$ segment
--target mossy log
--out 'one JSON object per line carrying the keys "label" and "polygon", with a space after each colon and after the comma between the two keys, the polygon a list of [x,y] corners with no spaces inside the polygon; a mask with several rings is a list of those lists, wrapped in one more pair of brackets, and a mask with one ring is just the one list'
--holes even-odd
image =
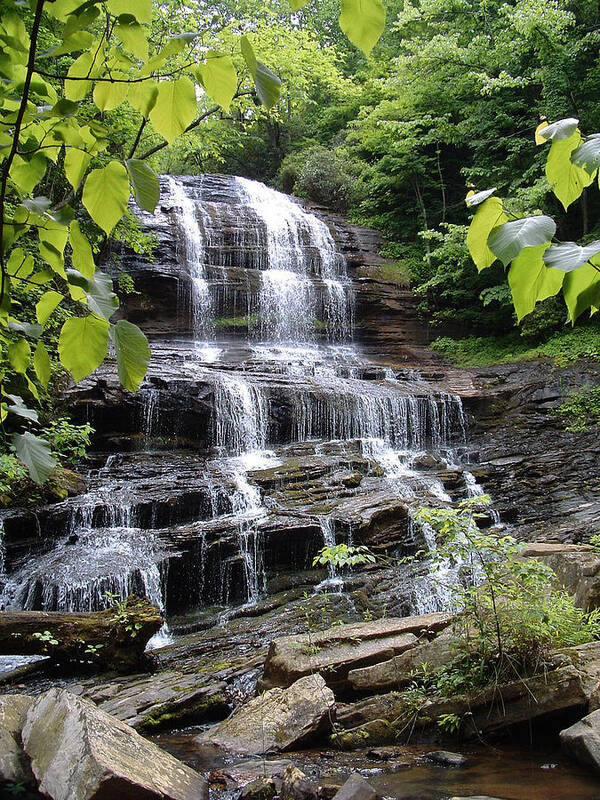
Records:
{"label": "mossy log", "polygon": [[0,655],[45,655],[58,662],[89,662],[127,672],[140,666],[147,641],[160,629],[163,622],[159,611],[146,600],[131,596],[124,602],[104,611],[85,613],[26,611],[6,611],[0,613]]}

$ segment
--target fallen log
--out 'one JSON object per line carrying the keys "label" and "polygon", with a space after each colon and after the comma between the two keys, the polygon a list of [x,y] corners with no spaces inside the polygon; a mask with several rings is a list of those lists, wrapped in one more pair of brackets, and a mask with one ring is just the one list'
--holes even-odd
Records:
{"label": "fallen log", "polygon": [[159,611],[145,599],[130,596],[127,600],[103,611],[86,613],[27,611],[0,611],[0,655],[43,655],[62,663],[69,662],[92,663],[122,671],[130,671],[140,666],[147,641],[161,628],[163,621]]}

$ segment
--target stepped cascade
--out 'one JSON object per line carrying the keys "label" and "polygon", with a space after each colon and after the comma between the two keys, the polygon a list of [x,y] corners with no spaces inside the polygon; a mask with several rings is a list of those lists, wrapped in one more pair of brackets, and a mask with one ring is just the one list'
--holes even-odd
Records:
{"label": "stepped cascade", "polygon": [[[255,604],[274,591],[282,576],[309,570],[319,549],[342,541],[396,557],[436,545],[430,531],[412,520],[416,506],[444,504],[482,492],[466,468],[467,432],[460,398],[422,379],[418,372],[374,363],[354,338],[358,282],[349,265],[348,228],[284,195],[249,179],[210,175],[190,177],[163,176],[160,203],[154,216],[135,210],[157,242],[153,261],[143,261],[132,253],[119,253],[119,263],[131,273],[139,293],[131,297],[124,312],[148,330],[153,355],[146,379],[137,396],[121,391],[111,362],[65,393],[76,421],[89,420],[96,430],[86,493],[30,512],[4,512],[4,563],[0,586],[2,607],[51,610],[95,610],[109,605],[113,597],[134,593],[146,596],[166,613],[172,632],[192,630],[210,610]],[[450,601],[427,575],[403,577],[399,571],[398,587],[390,601],[397,613],[438,609]],[[344,591],[346,576],[330,568],[312,580],[316,590]]]}

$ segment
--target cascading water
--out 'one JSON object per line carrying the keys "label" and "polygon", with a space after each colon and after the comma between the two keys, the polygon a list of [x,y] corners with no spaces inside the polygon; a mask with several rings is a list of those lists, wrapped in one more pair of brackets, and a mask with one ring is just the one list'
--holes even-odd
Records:
{"label": "cascading water", "polygon": [[[368,505],[376,495],[410,507],[407,539],[416,536],[411,510],[419,505],[446,504],[454,499],[442,480],[444,471],[462,472],[461,492],[469,496],[479,491],[471,475],[460,467],[461,451],[466,445],[466,424],[459,396],[432,390],[415,370],[399,376],[391,369],[372,364],[353,343],[354,288],[334,230],[296,201],[257,182],[241,178],[169,176],[161,179],[164,209],[154,218],[142,214],[144,225],[170,234],[171,252],[159,271],[172,271],[181,287],[178,318],[192,338],[182,338],[180,330],[152,343],[153,357],[147,380],[136,401],[137,443],[130,447],[150,474],[132,489],[121,475],[123,454],[105,456],[88,496],[64,502],[65,516],[55,545],[34,558],[22,558],[6,577],[0,602],[9,607],[80,610],[104,607],[110,594],[142,593],[164,611],[229,602],[256,603],[266,590],[269,571],[284,563],[297,569],[309,566],[317,550],[347,539],[353,523],[335,515],[336,504],[348,497]],[[434,610],[450,601],[432,582],[420,585],[417,610]],[[173,497],[159,497],[149,512],[144,494],[166,474]],[[316,461],[321,483],[304,492],[293,487],[305,480],[306,459]],[[322,588],[342,588],[341,578],[332,567]],[[182,518],[168,516],[177,496],[187,508]],[[202,476],[202,501],[190,499],[190,486]],[[174,442],[171,451],[155,452],[159,437]],[[432,549],[435,545],[434,532],[421,528],[420,535]],[[343,482],[338,497],[330,487],[339,473]],[[179,480],[179,474],[190,462],[195,466]],[[296,519],[289,534],[284,520]],[[305,537],[295,550],[294,537]]]}

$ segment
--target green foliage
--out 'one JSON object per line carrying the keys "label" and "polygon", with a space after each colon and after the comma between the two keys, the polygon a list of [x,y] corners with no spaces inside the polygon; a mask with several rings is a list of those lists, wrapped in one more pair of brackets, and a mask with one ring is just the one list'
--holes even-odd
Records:
{"label": "green foliage", "polygon": [[[350,179],[345,171],[342,163],[337,154],[319,146],[306,151],[304,160],[298,170],[297,175],[293,188],[294,193],[322,204],[334,210],[342,212],[346,210],[350,193]],[[284,170],[284,174],[280,179],[288,177]]]}
{"label": "green foliage", "polygon": [[29,472],[23,463],[13,455],[9,454],[0,454],[0,504],[5,505],[9,503],[13,498],[18,490],[19,485],[27,479]]}
{"label": "green foliage", "polygon": [[322,548],[313,560],[313,566],[322,565],[330,565],[336,568],[353,567],[362,564],[375,563],[375,557],[366,546],[351,546],[344,544],[340,544]]}
{"label": "green foliage", "polygon": [[594,387],[587,387],[570,393],[557,409],[557,413],[562,418],[568,431],[582,431],[600,424],[600,387]]}
{"label": "green foliage", "polygon": [[453,625],[457,636],[455,661],[437,676],[438,687],[445,693],[457,693],[539,672],[550,664],[553,651],[557,648],[582,644],[600,638],[600,611],[585,612],[575,606],[573,598],[566,593],[553,589],[554,573],[550,568],[535,559],[520,556],[524,546],[509,536],[498,536],[482,532],[477,526],[478,508],[490,498],[478,497],[463,501],[456,509],[420,508],[416,517],[432,526],[438,535],[437,549],[431,555],[434,566],[444,576],[448,565],[460,564],[462,573],[458,582],[451,587],[460,614]]}
{"label": "green foliage", "polygon": [[445,355],[456,363],[465,366],[483,366],[535,358],[552,358],[557,365],[562,365],[582,359],[600,360],[600,329],[595,325],[591,324],[574,330],[561,330],[537,345],[525,340],[515,333],[499,337],[469,337],[459,340],[443,337],[436,340],[431,345],[433,349]]}
{"label": "green foliage", "polygon": [[87,449],[90,445],[90,437],[94,430],[90,424],[74,425],[64,417],[50,421],[45,427],[45,434],[54,452],[61,461],[65,461],[73,465],[78,461],[86,456]]}

